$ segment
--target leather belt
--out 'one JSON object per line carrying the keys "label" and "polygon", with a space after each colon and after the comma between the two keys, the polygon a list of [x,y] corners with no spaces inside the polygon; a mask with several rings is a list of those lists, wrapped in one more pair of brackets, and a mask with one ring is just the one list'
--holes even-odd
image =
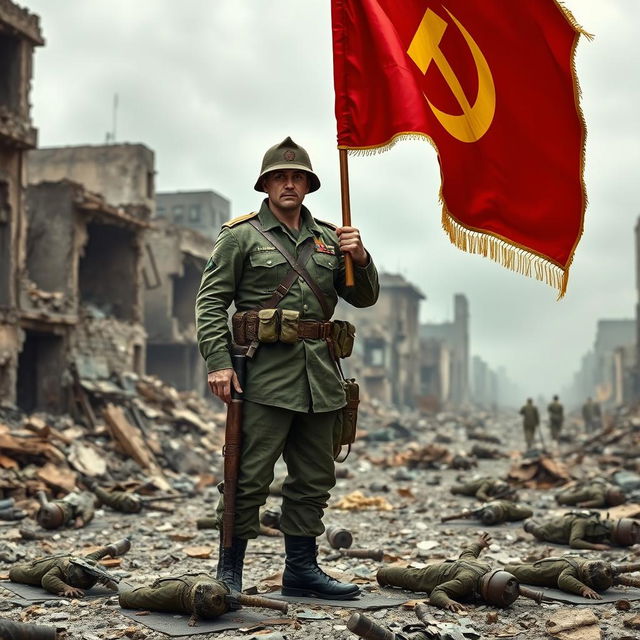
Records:
{"label": "leather belt", "polygon": [[332,335],[333,322],[307,321],[298,321],[298,339],[323,339],[325,340]]}
{"label": "leather belt", "polygon": [[[237,312],[232,318],[233,337],[235,344],[242,346],[247,346],[258,341],[258,316],[256,310],[252,310],[245,312]],[[317,339],[327,340],[332,337],[334,323],[330,321],[324,322],[313,320],[298,320],[297,327],[298,340]]]}

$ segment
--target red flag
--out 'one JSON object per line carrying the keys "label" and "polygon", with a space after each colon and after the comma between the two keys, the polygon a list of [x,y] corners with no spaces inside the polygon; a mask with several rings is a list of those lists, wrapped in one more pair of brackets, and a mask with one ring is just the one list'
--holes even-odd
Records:
{"label": "red flag", "polygon": [[564,294],[573,253],[582,233],[586,196],[583,179],[585,127],[578,101],[579,90],[573,64],[575,46],[582,31],[568,11],[552,0],[332,0],[335,102],[339,148],[373,152],[386,150],[400,138],[426,136],[437,149],[441,171],[444,227],[454,244],[466,251],[487,256],[516,271],[546,281]]}

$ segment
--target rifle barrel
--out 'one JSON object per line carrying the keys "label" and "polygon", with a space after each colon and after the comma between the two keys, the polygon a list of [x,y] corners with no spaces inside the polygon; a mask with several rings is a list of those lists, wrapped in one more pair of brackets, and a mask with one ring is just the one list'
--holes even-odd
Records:
{"label": "rifle barrel", "polygon": [[277,610],[283,613],[287,613],[288,609],[288,605],[287,602],[259,596],[248,595],[243,593],[236,594],[232,594],[229,598],[244,606],[253,607],[257,607],[273,609]]}

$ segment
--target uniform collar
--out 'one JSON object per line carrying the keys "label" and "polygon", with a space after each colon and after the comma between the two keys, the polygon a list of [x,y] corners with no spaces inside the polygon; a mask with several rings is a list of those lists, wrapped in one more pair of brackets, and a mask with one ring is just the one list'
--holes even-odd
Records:
{"label": "uniform collar", "polygon": [[[262,226],[265,230],[271,230],[280,227],[286,232],[285,226],[278,220],[269,208],[268,203],[268,198],[264,198],[258,214],[258,217]],[[301,224],[299,241],[310,235],[305,230],[305,228],[317,236],[321,236],[321,230],[308,209],[303,204],[301,207]]]}

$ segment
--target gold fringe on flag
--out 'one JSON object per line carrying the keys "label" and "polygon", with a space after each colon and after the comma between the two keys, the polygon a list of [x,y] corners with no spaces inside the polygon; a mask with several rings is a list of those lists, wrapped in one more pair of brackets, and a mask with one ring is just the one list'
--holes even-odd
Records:
{"label": "gold fringe on flag", "polygon": [[568,281],[569,265],[564,269],[560,266],[522,246],[514,243],[500,236],[492,235],[486,231],[479,231],[467,228],[456,220],[450,213],[443,203],[442,214],[442,225],[450,240],[456,247],[466,252],[483,256],[496,262],[508,269],[523,275],[535,278],[557,289],[559,293],[558,300],[565,295]]}

